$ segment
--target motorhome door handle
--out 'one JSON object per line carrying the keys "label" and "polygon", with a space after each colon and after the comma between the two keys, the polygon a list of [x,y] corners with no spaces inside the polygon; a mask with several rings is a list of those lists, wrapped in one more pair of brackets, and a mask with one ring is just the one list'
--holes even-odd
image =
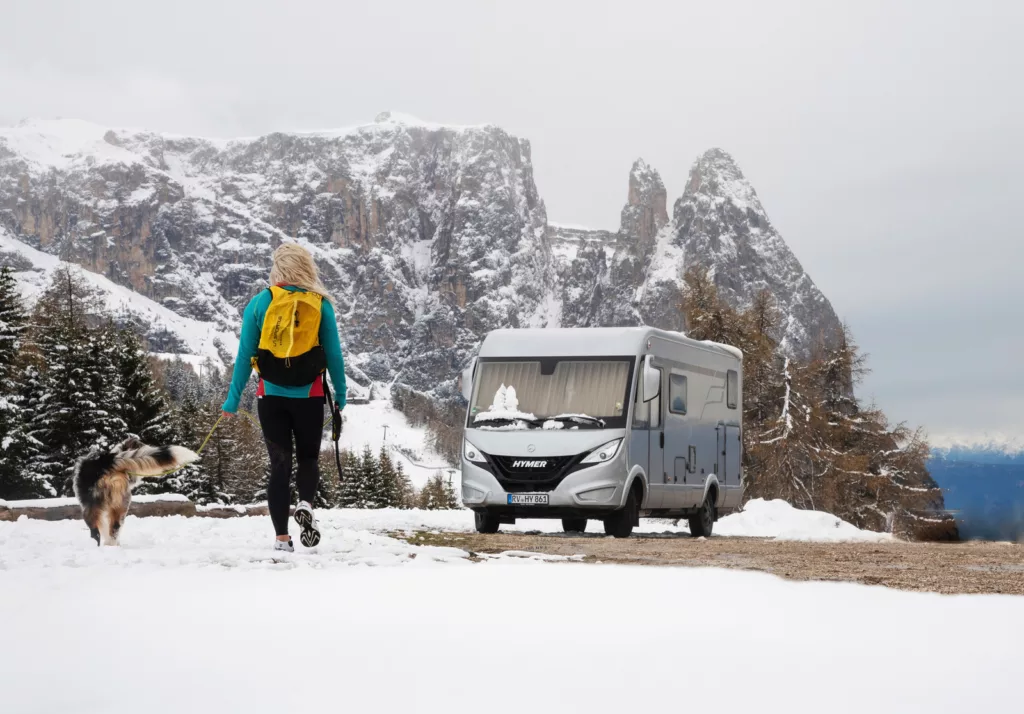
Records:
{"label": "motorhome door handle", "polygon": [[664,448],[665,444],[665,435],[663,431],[660,434],[660,448]]}

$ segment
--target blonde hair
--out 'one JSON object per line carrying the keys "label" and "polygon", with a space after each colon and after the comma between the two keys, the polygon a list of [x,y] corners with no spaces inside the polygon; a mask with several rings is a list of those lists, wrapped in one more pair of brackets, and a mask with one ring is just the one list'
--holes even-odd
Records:
{"label": "blonde hair", "polygon": [[283,243],[274,252],[272,257],[273,263],[269,278],[271,284],[293,285],[321,295],[326,299],[333,302],[333,299],[320,279],[317,267],[309,251],[297,243]]}

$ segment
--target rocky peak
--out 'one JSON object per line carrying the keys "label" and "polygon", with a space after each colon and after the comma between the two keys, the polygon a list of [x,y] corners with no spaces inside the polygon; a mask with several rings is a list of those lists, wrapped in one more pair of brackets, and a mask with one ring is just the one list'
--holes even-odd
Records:
{"label": "rocky peak", "polygon": [[760,213],[764,212],[756,193],[731,155],[722,149],[714,148],[707,151],[697,159],[691,170],[684,195],[712,197],[719,200],[728,200],[741,209],[751,208]]}
{"label": "rocky peak", "polygon": [[653,244],[656,235],[669,221],[667,211],[667,192],[659,173],[642,159],[638,159],[633,165],[629,178],[628,202],[621,212],[620,231],[622,237],[636,245],[640,253],[647,253]]}
{"label": "rocky peak", "polygon": [[711,149],[699,157],[692,166],[684,194],[674,205],[672,242],[685,252],[687,266],[702,265],[711,271],[722,294],[729,302],[741,308],[749,305],[756,294],[765,288],[773,294],[784,317],[782,339],[785,346],[796,354],[806,355],[818,340],[833,341],[838,335],[840,323],[831,305],[804,270],[794,254],[772,225],[755,191],[732,157],[722,149]]}

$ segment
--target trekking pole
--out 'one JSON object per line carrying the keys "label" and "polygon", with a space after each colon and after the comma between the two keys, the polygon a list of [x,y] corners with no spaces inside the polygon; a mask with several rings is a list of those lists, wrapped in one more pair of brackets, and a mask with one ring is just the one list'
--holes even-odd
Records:
{"label": "trekking pole", "polygon": [[343,477],[340,459],[340,451],[339,442],[343,427],[343,423],[341,410],[333,399],[327,380],[326,372],[322,374],[324,392],[326,397],[330,412],[328,419],[332,424],[332,438],[334,445],[339,482]]}

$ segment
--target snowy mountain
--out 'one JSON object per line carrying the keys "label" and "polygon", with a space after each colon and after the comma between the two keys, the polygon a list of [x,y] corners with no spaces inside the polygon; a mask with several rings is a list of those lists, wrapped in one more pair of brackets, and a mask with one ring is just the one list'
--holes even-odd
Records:
{"label": "snowy mountain", "polygon": [[980,538],[1019,541],[1024,535],[1024,442],[1017,438],[1000,435],[979,438],[940,438],[932,449],[928,467],[929,472],[942,489],[946,507],[957,513],[957,522],[962,538]]}
{"label": "snowy mountain", "polygon": [[[832,309],[769,222],[753,190],[727,155],[715,149],[698,160],[670,221],[665,187],[656,171],[640,160],[633,166],[619,230],[614,233],[549,225],[534,181],[529,143],[493,126],[461,127],[435,125],[385,112],[372,124],[340,130],[221,141],[106,128],[78,121],[30,121],[0,133],[0,258],[18,263],[23,281],[37,283],[53,258],[72,261],[106,279],[106,290],[137,295],[139,310],[150,313],[153,335],[178,334],[180,339],[165,350],[197,354],[231,351],[240,309],[265,282],[273,247],[291,237],[312,250],[334,295],[355,382],[398,382],[443,396],[456,393],[456,378],[487,331],[499,327],[650,324],[673,329],[683,328],[678,308],[682,273],[691,263],[709,266],[728,297],[742,305],[764,286],[772,290],[788,318],[786,334],[791,349],[804,352],[818,335],[839,326]],[[198,345],[198,332],[210,337]]]}
{"label": "snowy mountain", "polygon": [[833,340],[841,326],[833,309],[771,223],[754,190],[730,156],[720,149],[711,149],[699,158],[692,167],[684,193],[676,202],[670,222],[666,210],[666,191],[658,172],[639,159],[630,173],[628,198],[617,233],[550,227],[563,288],[564,320],[580,326],[649,324],[677,331],[685,327],[678,308],[681,298],[682,273],[694,264],[708,268],[725,299],[737,306],[747,306],[758,292],[767,288],[775,297],[784,316],[783,345],[796,354],[805,355],[818,339]]}
{"label": "snowy mountain", "polygon": [[1024,464],[1024,437],[1002,435],[987,435],[977,437],[960,437],[952,436],[933,438],[931,441],[933,458],[952,460],[968,460],[992,463],[1017,462]]}
{"label": "snowy mountain", "polygon": [[[236,336],[211,322],[206,322],[183,316],[148,298],[95,272],[83,271],[83,275],[89,283],[105,300],[105,309],[114,314],[127,313],[132,315],[140,325],[148,326],[150,348],[158,354],[179,355],[197,365],[209,358],[214,364],[228,362],[237,350],[238,340]],[[51,272],[61,264],[59,258],[31,247],[13,238],[0,225],[0,263],[12,264],[22,294],[31,303],[45,289]]]}

